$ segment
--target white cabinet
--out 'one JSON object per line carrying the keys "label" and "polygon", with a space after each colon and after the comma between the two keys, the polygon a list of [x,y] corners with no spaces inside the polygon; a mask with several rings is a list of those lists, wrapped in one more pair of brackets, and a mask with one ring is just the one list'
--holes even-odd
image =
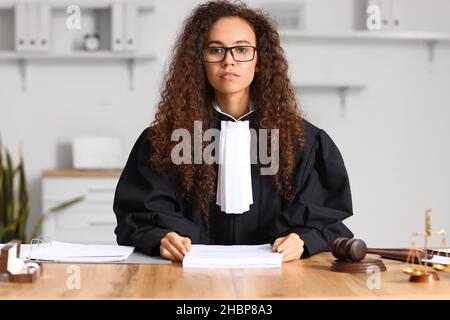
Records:
{"label": "white cabinet", "polygon": [[95,172],[89,171],[66,170],[64,171],[45,171],[43,178],[43,190],[42,195],[43,211],[45,212],[52,207],[80,196],[84,196],[84,200],[60,212],[50,213],[44,221],[42,228],[42,235],[50,240],[83,243],[91,243],[114,244],[116,241],[114,230],[116,226],[116,219],[113,210],[113,203],[114,195],[120,172],[116,171]]}

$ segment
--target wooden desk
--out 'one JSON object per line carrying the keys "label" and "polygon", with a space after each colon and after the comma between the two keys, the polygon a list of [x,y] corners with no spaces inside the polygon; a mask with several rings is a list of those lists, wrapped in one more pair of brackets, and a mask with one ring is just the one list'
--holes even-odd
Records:
{"label": "wooden desk", "polygon": [[329,266],[333,259],[331,253],[322,253],[308,259],[285,263],[281,269],[183,269],[180,263],[169,265],[92,265],[87,264],[79,265],[81,273],[81,289],[68,289],[67,282],[71,275],[68,271],[69,264],[44,264],[44,275],[34,284],[0,283],[0,299],[134,299],[296,299],[450,299],[450,273],[439,273],[441,281],[427,284],[410,283],[407,276],[401,271],[403,263],[390,260],[384,260],[388,271],[381,273],[381,289],[369,289],[367,285],[369,274],[355,274],[337,273],[329,271]]}

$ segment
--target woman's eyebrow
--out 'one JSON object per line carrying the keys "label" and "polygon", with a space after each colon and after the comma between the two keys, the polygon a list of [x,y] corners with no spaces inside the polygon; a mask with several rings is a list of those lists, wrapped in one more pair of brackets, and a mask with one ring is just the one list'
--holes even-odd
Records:
{"label": "woman's eyebrow", "polygon": [[[224,45],[224,43],[220,41],[216,40],[212,40],[214,41],[209,41],[207,44],[207,45],[214,44]],[[243,43],[247,44],[251,44],[249,41],[245,40],[239,40],[237,41],[236,41],[232,44],[239,44]]]}

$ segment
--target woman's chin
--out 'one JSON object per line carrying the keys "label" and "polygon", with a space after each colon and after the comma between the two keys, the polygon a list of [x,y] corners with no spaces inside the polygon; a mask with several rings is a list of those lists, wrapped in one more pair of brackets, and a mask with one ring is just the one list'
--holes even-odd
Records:
{"label": "woman's chin", "polygon": [[243,86],[239,86],[231,84],[225,84],[227,85],[216,86],[214,89],[222,94],[227,94],[225,95],[234,94],[240,92],[247,89],[248,87]]}

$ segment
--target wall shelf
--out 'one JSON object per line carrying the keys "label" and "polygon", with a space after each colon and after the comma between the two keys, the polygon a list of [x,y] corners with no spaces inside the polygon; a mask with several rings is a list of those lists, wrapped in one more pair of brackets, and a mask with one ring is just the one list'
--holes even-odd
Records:
{"label": "wall shelf", "polygon": [[297,80],[293,82],[294,90],[337,90],[339,94],[342,113],[344,116],[346,111],[347,97],[350,91],[360,91],[365,89],[367,85],[364,83],[360,82],[337,79],[311,79],[307,80]]}
{"label": "wall shelf", "polygon": [[[433,67],[435,48],[439,42],[446,43],[450,43],[450,34],[446,33],[426,32],[383,31],[368,31],[360,30],[341,32],[316,32],[289,30],[286,30],[279,33],[281,40],[286,42],[309,41],[386,41],[409,42],[424,42],[427,46],[429,55],[428,56],[430,71]],[[349,81],[345,79],[306,79],[301,81],[297,79],[294,83],[295,90],[336,90],[339,92],[341,107],[344,115],[347,101],[347,97],[350,91],[360,91],[366,88],[366,84],[361,82]]]}
{"label": "wall shelf", "polygon": [[385,31],[367,31],[359,30],[344,32],[317,32],[295,31],[287,30],[280,33],[281,38],[288,40],[315,40],[313,39],[322,40],[385,40],[408,41],[437,41],[435,42],[445,41],[450,42],[450,34],[444,33],[422,32]]}
{"label": "wall shelf", "polygon": [[[110,8],[113,2],[120,3],[126,3],[126,1],[98,0],[91,1],[85,0],[72,1],[60,0],[46,1],[44,2],[47,3],[53,8],[58,9],[65,9],[72,5],[77,5],[83,9],[106,9]],[[133,0],[132,2],[138,6],[140,10],[146,11],[150,11],[154,10],[155,6],[147,1],[139,0],[141,1]],[[17,1],[11,1],[5,0],[0,3],[0,9],[13,9]]]}
{"label": "wall shelf", "polygon": [[156,55],[151,53],[118,52],[102,51],[92,52],[82,51],[78,52],[48,53],[41,53],[6,51],[0,52],[0,60],[125,60],[131,59],[136,60],[145,60],[149,61],[156,60]]}
{"label": "wall shelf", "polygon": [[13,51],[0,51],[0,60],[17,61],[19,65],[19,70],[21,78],[21,85],[22,91],[27,91],[28,77],[28,61],[38,60],[43,61],[122,61],[126,62],[129,80],[129,90],[134,92],[135,86],[135,66],[137,61],[143,61],[147,62],[156,61],[157,58],[155,54],[151,53],[116,52],[105,51],[93,52],[84,52],[50,53],[17,52]]}
{"label": "wall shelf", "polygon": [[[142,12],[155,11],[155,6],[147,1],[140,0],[126,1],[99,0],[93,1],[81,0],[76,2],[65,0],[45,0],[30,2],[9,1],[5,0],[0,2],[0,12],[7,22],[2,25],[7,32],[0,35],[0,61],[10,61],[18,63],[21,80],[22,91],[27,91],[28,65],[30,61],[43,61],[47,62],[60,61],[68,62],[79,61],[122,61],[126,63],[129,79],[129,88],[132,92],[135,87],[134,75],[136,62],[150,62],[156,60],[156,55],[139,46],[139,21]],[[83,29],[79,26],[70,29],[67,24],[67,17],[73,15],[73,8],[69,9],[73,4],[80,7],[79,18],[83,13]],[[84,50],[84,40],[86,36],[95,34],[99,40],[96,48],[90,51]],[[56,37],[51,31],[58,27],[63,34]]]}
{"label": "wall shelf", "polygon": [[369,31],[359,30],[343,32],[317,32],[297,31],[287,30],[279,33],[282,40],[291,41],[319,40],[336,41],[378,41],[419,42],[423,42],[427,45],[428,51],[428,59],[430,70],[430,72],[433,68],[436,45],[441,42],[444,43],[450,43],[450,33],[422,32],[390,31]]}

